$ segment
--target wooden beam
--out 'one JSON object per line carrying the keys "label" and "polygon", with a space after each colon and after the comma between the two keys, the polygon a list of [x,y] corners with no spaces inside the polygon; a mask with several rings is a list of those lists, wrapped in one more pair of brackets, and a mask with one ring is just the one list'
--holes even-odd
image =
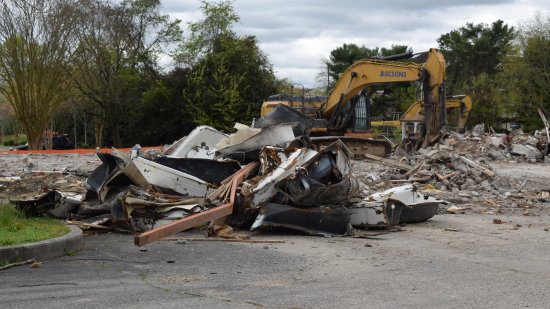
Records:
{"label": "wooden beam", "polygon": [[182,218],[171,223],[145,232],[135,236],[134,241],[135,245],[139,246],[143,246],[145,245],[161,239],[167,236],[175,234],[182,231],[196,227],[202,224],[224,216],[230,215],[233,210],[233,203],[228,203],[196,214],[195,214]]}
{"label": "wooden beam", "polygon": [[232,214],[235,197],[237,190],[237,188],[244,180],[251,173],[259,166],[259,162],[252,162],[244,167],[234,174],[231,180],[231,193],[228,202],[217,207],[195,214],[183,218],[166,225],[148,231],[134,237],[134,243],[138,246],[142,246],[161,239],[167,236],[181,232],[195,227],[207,222],[215,220]]}
{"label": "wooden beam", "polygon": [[460,159],[465,163],[471,167],[476,169],[480,171],[488,176],[492,178],[493,177],[495,176],[495,172],[488,169],[482,166],[463,156],[460,156]]}
{"label": "wooden beam", "polygon": [[383,164],[392,166],[398,168],[408,171],[409,171],[414,167],[404,164],[403,164],[397,161],[396,160],[383,158],[375,155],[365,154],[363,154],[363,156],[369,159],[383,163]]}

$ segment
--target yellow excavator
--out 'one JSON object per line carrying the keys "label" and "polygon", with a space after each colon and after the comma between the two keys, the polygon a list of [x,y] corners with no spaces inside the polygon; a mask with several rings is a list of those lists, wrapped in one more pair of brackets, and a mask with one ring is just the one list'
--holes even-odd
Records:
{"label": "yellow excavator", "polygon": [[[446,129],[462,133],[464,130],[472,109],[472,102],[469,95],[455,95],[457,96],[448,97],[445,102],[447,122]],[[420,133],[424,124],[424,119],[423,114],[424,108],[422,102],[415,102],[405,113],[397,126],[401,126],[402,140],[409,138]]]}
{"label": "yellow excavator", "polygon": [[[403,138],[407,136],[413,135],[420,131],[423,121],[423,101],[415,101],[404,113],[400,112],[394,112],[392,120],[382,120],[370,117],[370,122],[371,128],[375,130],[379,134],[391,134],[397,129],[402,128]],[[447,118],[447,123],[446,128],[450,130],[462,133],[464,130],[472,109],[472,103],[470,95],[454,95],[446,98],[445,103]],[[407,134],[403,134],[405,132],[410,132]]]}
{"label": "yellow excavator", "polygon": [[[417,145],[427,146],[439,139],[441,129],[445,126],[446,121],[445,98],[445,61],[442,53],[436,49],[431,49],[427,52],[416,54],[407,61],[395,61],[391,58],[381,59],[363,59],[353,64],[345,70],[326,99],[311,116],[318,120],[311,133],[313,143],[320,147],[327,145],[338,139],[342,140],[355,155],[373,154],[380,156],[385,156],[391,154],[391,144],[385,141],[369,139],[373,135],[369,131],[368,97],[362,92],[368,85],[378,84],[422,81],[424,113],[422,132],[417,135]],[[262,108],[262,117],[268,116],[268,110],[267,105],[274,103],[265,102]],[[315,108],[315,102],[310,106]]]}

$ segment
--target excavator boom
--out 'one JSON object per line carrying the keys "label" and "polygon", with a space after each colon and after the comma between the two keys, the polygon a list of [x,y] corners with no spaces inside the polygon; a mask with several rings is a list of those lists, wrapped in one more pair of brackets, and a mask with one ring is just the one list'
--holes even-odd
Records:
{"label": "excavator boom", "polygon": [[[402,62],[386,60],[368,59],[361,60],[353,64],[344,71],[327,98],[326,102],[320,107],[321,118],[327,120],[325,127],[319,129],[324,135],[320,139],[324,141],[340,139],[345,140],[342,136],[351,138],[350,142],[354,148],[363,153],[369,153],[369,146],[376,146],[380,149],[384,149],[386,155],[390,153],[391,147],[381,146],[379,141],[374,142],[370,139],[362,138],[360,134],[370,134],[359,131],[350,130],[350,123],[356,120],[359,116],[366,120],[368,116],[367,109],[368,104],[357,99],[362,90],[370,85],[377,84],[420,81],[423,83],[425,113],[423,131],[419,141],[426,145],[430,144],[437,140],[441,130],[445,125],[446,118],[444,104],[445,92],[445,61],[441,51],[431,48],[429,52],[418,54],[423,60],[418,63],[412,57],[410,62]],[[362,103],[363,110],[354,108]],[[379,150],[372,154],[380,155]],[[351,103],[351,108],[345,108]],[[318,129],[312,132],[320,133]],[[365,147],[360,146],[363,141]],[[291,101],[288,105],[292,106]]]}

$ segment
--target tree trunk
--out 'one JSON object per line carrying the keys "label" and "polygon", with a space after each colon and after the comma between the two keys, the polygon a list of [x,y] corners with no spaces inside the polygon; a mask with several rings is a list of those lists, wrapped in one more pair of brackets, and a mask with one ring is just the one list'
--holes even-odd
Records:
{"label": "tree trunk", "polygon": [[96,147],[102,148],[103,146],[103,123],[101,119],[96,118],[95,125],[95,141]]}
{"label": "tree trunk", "polygon": [[113,147],[120,148],[122,147],[122,144],[120,134],[120,125],[117,123],[111,125],[111,138],[113,143]]}
{"label": "tree trunk", "polygon": [[29,149],[34,150],[41,150],[43,145],[43,138],[42,134],[39,134],[27,133],[27,137],[29,146]]}

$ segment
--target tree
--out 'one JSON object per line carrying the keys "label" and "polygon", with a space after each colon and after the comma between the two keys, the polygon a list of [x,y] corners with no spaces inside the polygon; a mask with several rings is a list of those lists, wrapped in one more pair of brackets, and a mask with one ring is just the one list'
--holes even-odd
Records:
{"label": "tree", "polygon": [[512,53],[509,54],[504,63],[502,72],[497,75],[498,87],[501,91],[502,100],[506,103],[506,112],[522,124],[524,129],[529,130],[540,128],[541,124],[540,119],[536,111],[538,107],[550,112],[550,17],[537,14],[528,22],[519,26],[518,39]]}
{"label": "tree", "polygon": [[198,22],[194,22],[187,24],[191,35],[180,47],[179,53],[176,55],[178,62],[191,67],[201,60],[212,54],[215,46],[222,36],[234,35],[231,29],[233,23],[240,22],[240,18],[234,10],[232,5],[233,1],[210,2],[206,0],[201,0],[201,8],[204,18]]}
{"label": "tree", "polygon": [[65,99],[66,89],[71,85],[67,74],[68,60],[70,56],[72,39],[71,32],[74,26],[75,17],[70,0],[5,0],[0,3],[0,93],[14,109],[15,114],[27,136],[31,149],[40,149],[43,144],[43,135],[56,109]]}
{"label": "tree", "polygon": [[183,95],[188,107],[191,111],[193,120],[197,125],[206,124],[230,132],[235,122],[249,122],[254,116],[258,116],[262,101],[269,95],[275,93],[277,84],[271,65],[266,57],[259,48],[255,36],[237,36],[231,29],[232,24],[239,20],[232,7],[232,2],[227,1],[212,4],[203,0],[202,9],[205,18],[197,22],[190,24],[191,34],[189,39],[181,46],[180,61],[184,59],[189,63],[193,63],[191,77],[187,86],[183,91]]}
{"label": "tree", "polygon": [[383,48],[376,47],[372,49],[368,48],[363,45],[359,46],[353,43],[349,44],[344,43],[342,46],[331,51],[329,59],[322,60],[326,69],[321,71],[322,73],[318,79],[326,80],[326,74],[328,74],[330,81],[327,89],[332,89],[342,73],[351,65],[357,61],[362,59],[369,58],[393,55],[409,52],[413,50],[404,45],[393,45],[389,48],[381,47]]}
{"label": "tree", "polygon": [[190,69],[176,68],[166,74],[163,74],[156,82],[154,86],[142,93],[139,103],[132,112],[130,125],[124,128],[124,135],[139,142],[141,145],[158,145],[162,143],[171,143],[175,140],[179,139],[194,128],[194,123],[190,121],[191,117],[190,111],[186,106],[183,97],[183,89],[188,83],[190,76]]}
{"label": "tree", "polygon": [[[178,41],[181,36],[178,20],[170,20],[167,15],[162,15],[159,10],[160,0],[126,0],[118,4],[100,0],[84,0],[80,5],[81,22],[77,30],[79,44],[74,58],[73,75],[76,86],[82,95],[87,98],[97,106],[96,121],[96,136],[102,136],[103,126],[110,132],[110,140],[114,146],[119,147],[123,144],[120,133],[132,108],[139,102],[141,93],[151,86],[157,75],[156,64],[157,58],[167,44]],[[97,146],[101,146],[103,141],[101,137],[96,142]]]}
{"label": "tree", "polygon": [[501,20],[497,20],[490,25],[480,23],[476,25],[469,23],[458,29],[442,35],[438,39],[439,47],[445,56],[446,64],[447,89],[449,93],[469,92],[475,79],[482,73],[489,74],[490,78],[501,69],[503,60],[509,51],[513,40],[515,36],[514,28],[507,25]]}

